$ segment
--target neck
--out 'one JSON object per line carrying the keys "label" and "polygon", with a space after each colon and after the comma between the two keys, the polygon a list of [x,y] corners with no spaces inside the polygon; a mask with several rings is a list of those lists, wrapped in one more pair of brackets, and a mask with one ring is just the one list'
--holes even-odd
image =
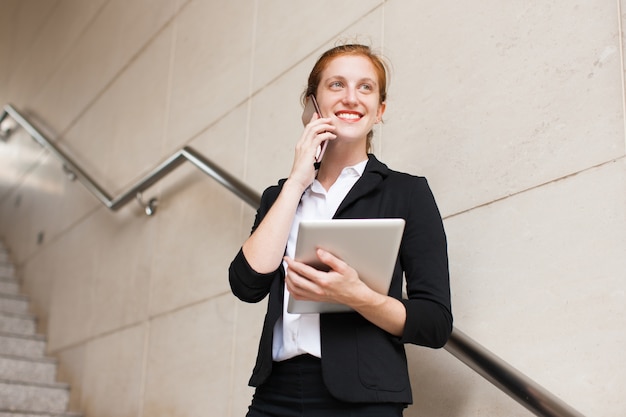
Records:
{"label": "neck", "polygon": [[355,165],[367,159],[368,157],[365,148],[361,146],[358,150],[353,150],[349,152],[334,148],[330,149],[330,144],[324,156],[319,170],[317,175],[317,179],[327,191],[333,185],[344,168]]}

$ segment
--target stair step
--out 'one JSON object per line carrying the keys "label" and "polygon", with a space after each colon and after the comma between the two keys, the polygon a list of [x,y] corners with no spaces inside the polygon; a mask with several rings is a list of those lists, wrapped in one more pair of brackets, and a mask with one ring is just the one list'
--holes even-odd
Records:
{"label": "stair step", "polygon": [[36,331],[36,319],[32,316],[28,315],[0,312],[0,332],[7,333],[13,333],[25,335],[33,335]]}
{"label": "stair step", "polygon": [[26,315],[29,314],[29,300],[26,296],[19,294],[5,294],[0,291],[0,311],[9,313],[13,313]]}
{"label": "stair step", "polygon": [[13,278],[15,275],[15,269],[13,265],[8,263],[0,263],[0,278]]}
{"label": "stair step", "polygon": [[68,412],[66,413],[56,413],[40,412],[20,411],[16,411],[4,410],[0,409],[0,417],[82,417],[82,414]]}
{"label": "stair step", "polygon": [[35,334],[31,335],[27,335],[11,333],[0,333],[0,355],[13,355],[32,358],[41,358],[45,356],[46,341],[43,336]]}
{"label": "stair step", "polygon": [[37,384],[0,380],[0,402],[2,409],[13,412],[13,410],[22,410],[30,412],[48,413],[57,414],[65,412],[69,401],[69,385],[59,383],[51,384]]}
{"label": "stair step", "polygon": [[82,417],[81,414],[66,411],[69,403],[69,385],[55,382],[57,364],[56,360],[45,356],[46,341],[43,336],[36,334],[36,316],[29,314],[29,298],[21,293],[21,285],[4,244],[0,240],[0,417]]}
{"label": "stair step", "polygon": [[13,294],[15,295],[20,294],[21,291],[20,286],[18,282],[14,280],[6,280],[2,279],[4,280],[0,280],[0,293],[7,294]]}
{"label": "stair step", "polygon": [[74,413],[70,412],[62,413],[36,412],[30,411],[20,411],[18,410],[14,411],[8,410],[4,410],[0,407],[0,417],[82,417],[82,415],[78,413]]}
{"label": "stair step", "polygon": [[20,356],[8,355],[0,355],[0,379],[23,382],[38,383],[55,383],[57,361],[51,358],[28,358]]}

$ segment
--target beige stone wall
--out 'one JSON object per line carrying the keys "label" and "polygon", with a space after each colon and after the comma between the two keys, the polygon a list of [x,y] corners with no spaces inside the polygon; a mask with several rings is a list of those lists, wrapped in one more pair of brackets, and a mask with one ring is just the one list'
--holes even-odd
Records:
{"label": "beige stone wall", "polygon": [[[440,205],[448,234],[456,326],[588,416],[619,417],[626,413],[626,356],[622,353],[626,342],[626,175],[622,29],[624,0],[481,1],[354,0],[305,2],[289,0],[0,0],[0,104],[11,103],[31,116],[109,192],[115,196],[183,145],[193,146],[259,191],[289,172],[293,144],[299,136],[299,95],[315,57],[339,38],[357,39],[382,49],[394,66],[385,124],[377,133],[374,152],[393,168],[427,176]],[[10,247],[49,342],[49,353],[61,359],[61,379],[72,383],[72,407],[91,416],[244,416],[252,392],[246,384],[254,359],[264,306],[239,303],[230,293],[225,270],[252,225],[254,211],[192,166],[184,166],[145,193],[161,198],[157,216],[147,219],[136,203],[111,213],[78,183],[67,181],[59,162],[19,130],[7,143],[0,142],[0,234]],[[444,351],[409,347],[415,403],[405,416],[528,416],[525,410]]]}

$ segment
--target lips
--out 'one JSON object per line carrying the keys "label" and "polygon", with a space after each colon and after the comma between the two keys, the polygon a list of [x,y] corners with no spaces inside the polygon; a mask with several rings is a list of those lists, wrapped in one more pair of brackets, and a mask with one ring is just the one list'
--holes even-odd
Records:
{"label": "lips", "polygon": [[353,111],[342,110],[335,113],[335,116],[340,119],[349,122],[355,122],[360,120],[363,116],[363,114],[355,111]]}

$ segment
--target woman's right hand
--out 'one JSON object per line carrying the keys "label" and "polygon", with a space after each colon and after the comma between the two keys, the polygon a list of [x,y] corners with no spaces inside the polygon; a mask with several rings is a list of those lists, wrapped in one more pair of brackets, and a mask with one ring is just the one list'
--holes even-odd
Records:
{"label": "woman's right hand", "polygon": [[293,165],[288,178],[301,186],[304,191],[315,179],[316,171],[314,164],[316,161],[316,156],[319,147],[323,141],[336,139],[336,135],[334,134],[335,128],[330,122],[331,118],[319,118],[317,114],[313,114],[310,122],[305,126],[301,137],[296,145]]}
{"label": "woman's right hand", "polygon": [[334,133],[335,129],[328,118],[320,118],[314,114],[311,120],[305,127],[301,137],[296,145],[293,166],[288,179],[283,185],[280,193],[273,205],[250,237],[244,242],[242,250],[250,266],[258,273],[269,273],[277,269],[282,262],[293,220],[300,200],[304,191],[314,181],[316,173],[314,165],[317,149],[323,140],[331,140],[336,137]]}

